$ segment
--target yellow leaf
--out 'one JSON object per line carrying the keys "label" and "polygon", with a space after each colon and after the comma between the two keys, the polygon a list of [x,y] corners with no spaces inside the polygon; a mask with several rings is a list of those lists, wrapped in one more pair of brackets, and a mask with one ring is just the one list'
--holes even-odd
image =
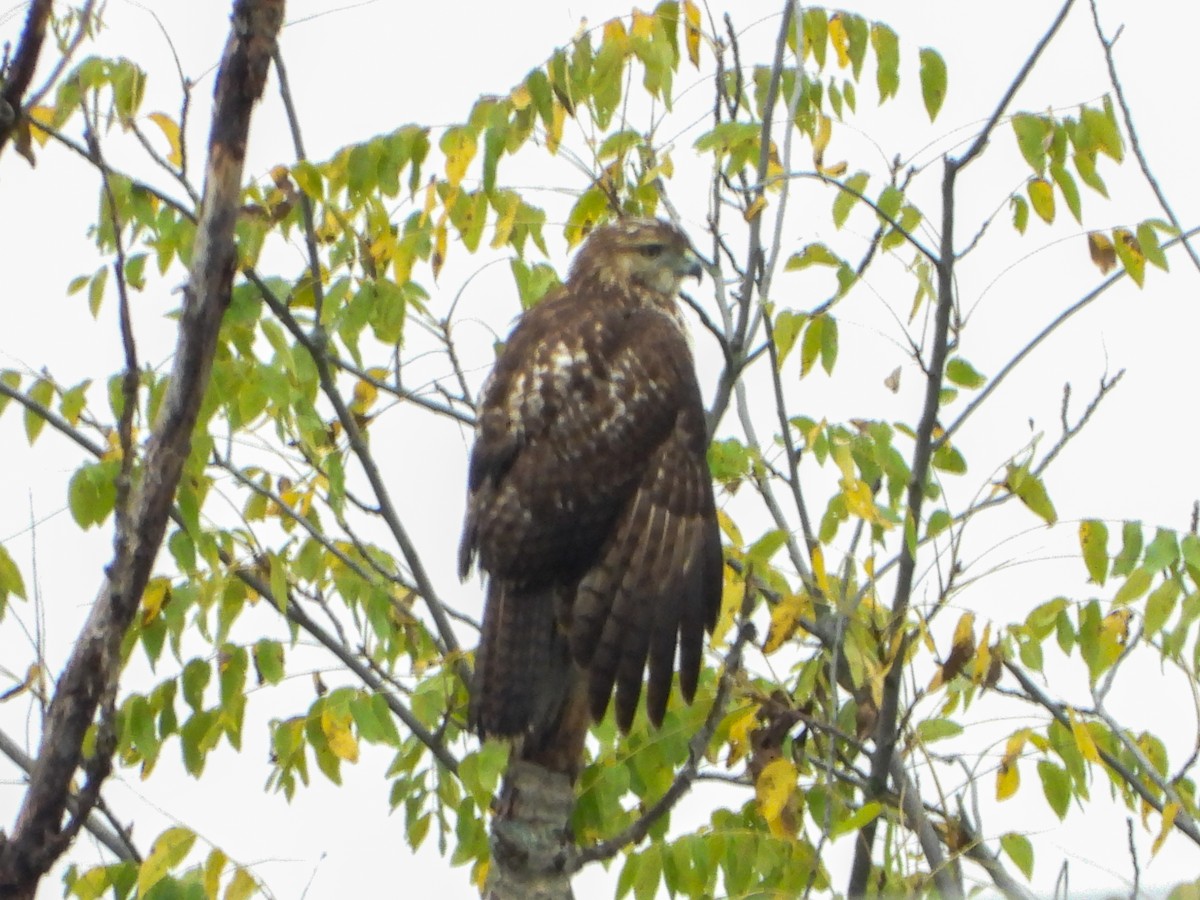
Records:
{"label": "yellow leaf", "polygon": [[482,896],[484,893],[490,868],[490,859],[484,858],[477,861],[472,871],[472,882]]}
{"label": "yellow leaf", "polygon": [[431,259],[431,266],[434,277],[436,279],[446,259],[448,237],[445,222],[443,216],[443,221],[436,226],[434,232],[434,250]]}
{"label": "yellow leaf", "polygon": [[440,142],[440,147],[445,157],[445,168],[447,180],[451,186],[457,187],[465,176],[467,169],[477,150],[477,142],[475,134],[467,127],[458,126],[447,129]]}
{"label": "yellow leaf", "polygon": [[813,574],[817,585],[823,597],[828,598],[830,595],[830,587],[824,561],[822,548],[818,545],[814,545],[810,553],[813,570]]}
{"label": "yellow leaf", "polygon": [[770,625],[763,649],[763,654],[771,654],[780,648],[800,627],[799,619],[812,614],[812,602],[807,593],[801,592],[796,594],[788,593],[772,608]]}
{"label": "yellow leaf", "polygon": [[510,100],[517,111],[523,110],[529,106],[532,101],[532,95],[528,88],[525,84],[520,84],[511,91],[510,96]]}
{"label": "yellow leaf", "polygon": [[701,32],[700,23],[700,10],[693,0],[684,0],[685,41],[689,60],[695,68],[699,66],[699,53]]}
{"label": "yellow leaf", "polygon": [[552,123],[546,135],[546,148],[551,155],[555,155],[561,141],[567,112],[565,107],[557,101],[553,105],[553,112]]}
{"label": "yellow leaf", "polygon": [[1089,254],[1092,260],[1100,270],[1102,274],[1106,274],[1116,266],[1116,255],[1114,246],[1107,236],[1098,232],[1089,232],[1087,237]]}
{"label": "yellow leaf", "polygon": [[640,10],[634,9],[632,16],[632,21],[631,34],[635,37],[649,39],[653,39],[654,33],[655,17],[647,14]]}
{"label": "yellow leaf", "polygon": [[750,205],[744,212],[743,216],[746,222],[752,222],[765,208],[767,204],[767,200],[765,196],[760,194]]}
{"label": "yellow leaf", "polygon": [[765,766],[756,781],[755,788],[758,807],[772,834],[778,837],[788,836],[795,833],[795,823],[786,821],[785,813],[797,784],[797,771],[793,762],[789,759],[781,757],[772,761]]}
{"label": "yellow leaf", "polygon": [[1029,179],[1028,192],[1031,204],[1034,210],[1042,220],[1048,223],[1053,222],[1055,211],[1055,200],[1052,185],[1041,177]]}
{"label": "yellow leaf", "polygon": [[166,578],[159,577],[150,580],[143,593],[142,602],[142,623],[143,627],[150,625],[158,616],[164,603],[170,595],[170,581]]}
{"label": "yellow leaf", "polygon": [[848,51],[849,38],[842,20],[841,14],[834,14],[828,22],[828,36],[836,54],[839,68],[845,68],[850,62]]}
{"label": "yellow leaf", "polygon": [[985,627],[983,634],[976,647],[972,667],[972,681],[978,684],[986,677],[991,666],[990,631],[990,621]]}
{"label": "yellow leaf", "polygon": [[1094,740],[1085,722],[1081,721],[1073,708],[1067,708],[1072,731],[1077,747],[1086,760],[1096,763],[1100,762],[1100,757]]}
{"label": "yellow leaf", "polygon": [[27,114],[30,121],[30,136],[39,146],[43,146],[49,138],[48,132],[38,127],[39,123],[50,127],[53,123],[55,112],[53,108],[42,106],[36,106],[28,109]]}
{"label": "yellow leaf", "polygon": [[830,117],[818,114],[813,137],[813,154],[814,162],[819,168],[822,164],[824,153],[831,139],[832,123]]}
{"label": "yellow leaf", "polygon": [[235,870],[234,876],[227,888],[223,900],[246,900],[253,894],[257,887],[256,882],[246,869],[240,867]]}
{"label": "yellow leaf", "polygon": [[353,763],[357,762],[359,754],[358,742],[351,728],[352,716],[347,712],[338,712],[328,704],[321,712],[321,726],[329,745],[331,752],[340,759]]}
{"label": "yellow leaf", "polygon": [[820,165],[818,167],[821,173],[832,178],[839,178],[845,174],[848,169],[848,163],[845,161],[841,161],[829,166]]}
{"label": "yellow leaf", "polygon": [[1017,761],[1020,757],[1026,741],[1029,737],[1029,728],[1023,728],[1008,739],[1008,743],[1004,746],[1004,758],[1000,760],[1000,769],[996,773],[996,800],[1006,800],[1014,794],[1021,785],[1021,772],[1017,765]]}
{"label": "yellow leaf", "polygon": [[423,208],[420,223],[423,225],[427,222],[435,207],[437,198],[436,187],[436,180],[431,176],[426,189]]}
{"label": "yellow leaf", "polygon": [[148,118],[156,124],[167,139],[170,149],[166,158],[175,168],[180,168],[183,162],[180,129],[179,125],[165,113],[157,112],[149,114]]}
{"label": "yellow leaf", "polygon": [[1002,801],[1012,796],[1017,792],[1020,783],[1019,768],[1016,761],[1009,763],[1002,763],[997,773],[996,786],[996,801]]}
{"label": "yellow leaf", "polygon": [[360,379],[354,386],[351,411],[358,414],[365,414],[376,402],[378,395],[378,390],[373,383]]}
{"label": "yellow leaf", "polygon": [[1153,842],[1151,850],[1151,857],[1155,856],[1159,851],[1164,843],[1173,826],[1174,821],[1180,809],[1180,805],[1175,802],[1169,802],[1164,806],[1162,814],[1162,826],[1159,834]]}
{"label": "yellow leaf", "polygon": [[711,640],[714,647],[722,644],[741,608],[745,593],[744,579],[729,567],[725,567],[725,575],[722,592],[721,606],[716,625],[713,630]]}
{"label": "yellow leaf", "polygon": [[138,897],[142,897],[185,859],[197,836],[187,828],[177,827],[165,831],[156,838],[149,854],[139,868],[137,877]]}
{"label": "yellow leaf", "polygon": [[225,853],[218,849],[212,849],[206,861],[203,872],[203,878],[204,896],[210,898],[218,897],[220,877],[228,859]]}
{"label": "yellow leaf", "polygon": [[729,727],[728,750],[725,767],[730,768],[745,756],[749,744],[750,734],[756,722],[758,707],[753,704],[743,709],[732,713],[732,720]]}

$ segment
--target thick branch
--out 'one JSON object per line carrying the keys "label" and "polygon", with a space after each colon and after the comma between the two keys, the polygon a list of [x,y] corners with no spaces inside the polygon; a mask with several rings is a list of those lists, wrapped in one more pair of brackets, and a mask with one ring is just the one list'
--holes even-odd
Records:
{"label": "thick branch", "polygon": [[0,153],[9,140],[20,118],[20,112],[24,97],[32,80],[44,41],[52,6],[51,0],[32,0],[12,64],[7,72],[1,73],[4,77],[3,87],[0,91]]}
{"label": "thick branch", "polygon": [[170,383],[148,445],[140,481],[131,493],[126,528],[116,533],[114,559],[106,570],[107,578],[58,683],[46,717],[39,752],[13,833],[0,850],[0,892],[17,900],[31,900],[41,877],[66,848],[71,832],[62,822],[72,779],[83,762],[82,743],[103,698],[114,691],[121,665],[120,643],[135,613],[159,549],[209,377],[220,325],[229,301],[237,257],[232,233],[237,216],[251,110],[263,89],[274,44],[283,16],[283,0],[236,0],[230,34],[217,79],[202,216],[199,222]]}

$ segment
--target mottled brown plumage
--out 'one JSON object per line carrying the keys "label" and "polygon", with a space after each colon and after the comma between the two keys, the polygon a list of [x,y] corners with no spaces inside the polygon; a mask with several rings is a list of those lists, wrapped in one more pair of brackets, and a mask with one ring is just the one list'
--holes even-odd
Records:
{"label": "mottled brown plumage", "polygon": [[563,771],[575,772],[590,719],[602,717],[615,689],[617,723],[629,730],[648,665],[647,713],[654,725],[662,724],[678,645],[681,694],[690,703],[696,690],[705,630],[712,630],[721,597],[722,559],[707,461],[704,410],[676,300],[681,279],[700,270],[683,234],[659,220],[629,220],[595,230],[577,255],[566,283],[525,314],[507,341],[482,392],[469,474],[467,515],[459,555],[463,576],[475,558],[488,578],[487,599],[472,691],[471,723],[481,736],[514,739],[524,757]]}

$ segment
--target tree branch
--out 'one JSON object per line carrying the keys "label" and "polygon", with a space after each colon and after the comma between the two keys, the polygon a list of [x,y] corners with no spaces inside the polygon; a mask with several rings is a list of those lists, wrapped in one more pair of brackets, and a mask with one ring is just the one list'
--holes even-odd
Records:
{"label": "tree branch", "polygon": [[[180,322],[172,376],[146,452],[142,477],[130,496],[129,530],[115,534],[114,556],[98,598],[73,649],[48,710],[38,754],[12,836],[0,846],[0,890],[16,900],[32,900],[40,879],[66,848],[71,833],[62,824],[71,782],[83,762],[83,740],[102,702],[113,695],[121,667],[120,644],[137,610],[161,542],[209,377],[221,321],[229,302],[236,259],[233,231],[238,211],[250,115],[265,82],[271,53],[283,16],[283,0],[236,0],[230,34],[217,79],[202,213],[195,239],[193,263]],[[98,751],[88,766],[97,789],[111,757]]]}
{"label": "tree branch", "polygon": [[4,72],[0,72],[3,77],[3,87],[0,91],[0,153],[9,140],[21,119],[21,109],[25,94],[32,80],[45,38],[46,28],[52,9],[52,0],[32,0],[11,66]]}

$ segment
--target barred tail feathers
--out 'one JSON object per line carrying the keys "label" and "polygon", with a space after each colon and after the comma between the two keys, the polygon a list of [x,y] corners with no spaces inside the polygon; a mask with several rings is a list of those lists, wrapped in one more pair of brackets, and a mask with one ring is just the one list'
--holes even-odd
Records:
{"label": "barred tail feathers", "polygon": [[470,725],[483,738],[492,737],[512,739],[533,737],[535,743],[540,742],[555,727],[566,699],[572,667],[567,639],[558,627],[556,607],[557,594],[564,589],[553,585],[530,589],[492,578],[488,585],[488,595],[471,692]]}

